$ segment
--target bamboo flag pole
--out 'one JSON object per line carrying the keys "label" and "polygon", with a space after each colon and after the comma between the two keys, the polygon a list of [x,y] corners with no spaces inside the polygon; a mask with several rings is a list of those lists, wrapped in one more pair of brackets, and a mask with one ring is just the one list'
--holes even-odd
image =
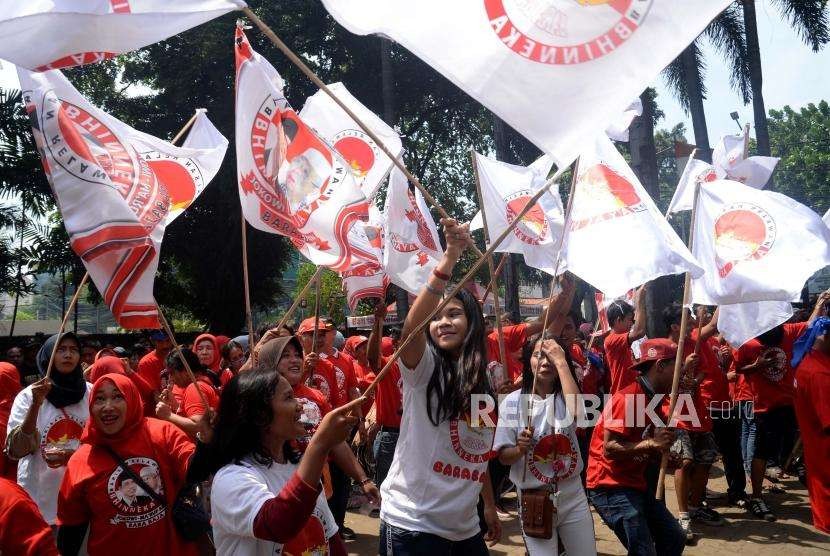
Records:
{"label": "bamboo flag pole", "polygon": [[175,145],[175,144],[192,126],[199,114],[200,113],[206,111],[205,109],[196,109],[194,114],[185,124],[181,129],[174,137],[170,142]]}
{"label": "bamboo flag pole", "polygon": [[[487,261],[491,278],[492,290],[494,302],[494,310],[496,321],[498,340],[499,354],[499,358],[504,376],[509,377],[507,372],[506,353],[501,315],[501,311],[499,303],[497,277],[494,266],[492,254],[487,257]],[[490,241],[484,200],[482,194],[479,170],[477,164],[475,151],[471,148],[470,153],[474,179],[482,216],[485,247],[489,247]],[[487,296],[486,291],[482,303],[486,302]]]}
{"label": "bamboo flag pole", "polygon": [[[366,124],[328,88],[326,84],[281,40],[271,28],[267,25],[247,6],[241,9],[270,41],[321,90],[327,94],[375,143],[379,148],[407,178],[409,182],[419,189],[427,202],[437,210],[442,218],[451,218],[420,182],[386,146],[370,127]],[[471,248],[476,255],[481,257],[482,253],[471,240]]]}
{"label": "bamboo flag pole", "polygon": [[[667,417],[670,425],[677,401],[680,380],[684,359],[684,353],[688,324],[689,313],[685,308],[689,303],[691,291],[691,274],[687,272],[684,279],[684,286],[682,304],[683,308],[677,347],[669,406]],[[669,457],[668,452],[664,452],[662,458],[658,478],[656,497],[659,500],[663,500],[665,493],[665,479]],[[695,184],[693,207],[691,213],[689,248],[693,248],[697,212],[699,200],[700,184]]]}
{"label": "bamboo flag pole", "polygon": [[[563,167],[554,174],[531,198],[525,206],[516,216],[515,220],[494,240],[486,251],[473,265],[458,283],[457,288],[463,287],[486,262],[486,257],[492,254],[495,250],[513,230],[520,221],[535,204],[538,200],[556,181],[567,167]],[[384,366],[377,374],[375,379],[367,388],[363,395],[368,398],[388,372],[399,357],[402,350],[431,322],[432,318],[448,304],[454,298],[448,294],[425,319],[416,326],[400,344]]]}
{"label": "bamboo flag pole", "polygon": [[58,338],[53,347],[52,350],[46,371],[46,377],[49,377],[50,375],[60,340],[66,326],[68,319],[79,299],[80,293],[90,277],[88,270],[84,275],[76,290],[64,315],[63,316],[61,324],[57,333]]}
{"label": "bamboo flag pole", "polygon": [[249,343],[249,350],[252,350],[254,345],[254,332],[252,314],[250,290],[250,283],[248,263],[247,234],[247,222],[240,204],[241,214],[241,242],[243,270],[244,296]]}
{"label": "bamboo flag pole", "polygon": [[484,294],[484,298],[486,299],[491,291],[495,288],[497,279],[501,274],[502,270],[506,263],[510,258],[508,253],[503,253],[500,261],[498,265],[495,270],[494,274],[491,275],[491,279],[486,288]]}
{"label": "bamboo flag pole", "polygon": [[315,285],[315,294],[314,321],[315,325],[313,335],[312,349],[316,349],[318,334],[320,315],[321,291],[321,273],[315,274],[316,278]]}
{"label": "bamboo flag pole", "polygon": [[161,307],[157,304],[157,309],[160,323],[173,344],[173,348],[183,365],[191,381],[195,387],[202,403],[205,409],[205,419],[211,410],[210,406],[203,392],[199,386],[196,378],[189,364],[184,356],[182,349],[177,342],[171,328],[162,311]]}

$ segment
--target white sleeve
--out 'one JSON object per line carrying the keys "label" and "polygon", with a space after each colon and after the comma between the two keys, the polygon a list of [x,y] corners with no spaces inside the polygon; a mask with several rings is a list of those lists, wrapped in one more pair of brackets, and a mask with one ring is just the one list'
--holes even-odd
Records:
{"label": "white sleeve", "polygon": [[254,538],[253,526],[255,518],[266,501],[276,497],[276,494],[270,491],[266,483],[250,468],[239,465],[228,465],[219,470],[212,482],[211,501],[212,523],[217,527],[233,535],[243,537]]}
{"label": "white sleeve", "polygon": [[424,386],[429,380],[435,366],[435,359],[431,348],[427,344],[420,360],[414,369],[409,369],[400,359],[398,360],[402,379],[405,385],[412,387]]}
{"label": "white sleeve", "polygon": [[32,403],[31,387],[27,387],[27,388],[19,392],[16,396],[12,405],[7,425],[7,435],[16,427],[20,426],[24,420]]}
{"label": "white sleeve", "polygon": [[512,447],[516,445],[519,431],[523,428],[519,422],[519,403],[521,390],[504,398],[499,407],[498,418],[498,423],[495,434],[494,441],[493,450],[498,452],[501,448],[508,447]]}

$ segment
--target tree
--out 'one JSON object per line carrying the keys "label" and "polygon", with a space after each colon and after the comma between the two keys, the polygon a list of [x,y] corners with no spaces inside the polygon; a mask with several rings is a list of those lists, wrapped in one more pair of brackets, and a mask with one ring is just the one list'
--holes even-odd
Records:
{"label": "tree", "polygon": [[[321,274],[320,283],[320,317],[331,317],[337,325],[343,324],[345,320],[345,296],[343,292],[343,284],[339,274],[327,269]],[[298,296],[317,270],[316,266],[310,263],[302,263],[298,269],[297,282],[297,287],[294,293],[294,298]],[[304,297],[306,311],[305,316],[314,316],[316,297],[316,284],[312,284]],[[298,323],[301,317],[295,313],[290,319]]]}
{"label": "tree", "polygon": [[[750,78],[758,155],[770,156],[770,140],[762,91],[763,79],[755,7],[755,0],[741,0],[746,37],[747,61]],[[827,0],[776,0],[775,2],[784,16],[798,32],[804,42],[817,52],[830,41],[830,29],[826,7]]]}

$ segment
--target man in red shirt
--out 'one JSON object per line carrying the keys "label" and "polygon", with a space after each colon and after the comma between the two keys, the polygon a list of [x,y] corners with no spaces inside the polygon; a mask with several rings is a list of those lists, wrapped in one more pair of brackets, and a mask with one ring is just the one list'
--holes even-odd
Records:
{"label": "man in red shirt", "polygon": [[[642,359],[631,369],[639,374],[634,381],[614,394],[595,427],[590,447],[587,476],[588,497],[602,519],[621,541],[630,554],[656,554],[672,556],[682,554],[685,544],[685,536],[677,521],[647,485],[645,473],[650,460],[659,461],[662,454],[667,452],[675,439],[675,432],[665,427],[664,419],[651,398],[663,396],[671,390],[677,346],[668,339],[646,339],[641,347]],[[694,359],[684,362],[684,370],[688,370]],[[649,412],[649,407],[654,408],[654,413]]]}
{"label": "man in red shirt", "polygon": [[804,338],[796,342],[795,353],[792,364],[796,366],[796,388],[795,407],[804,448],[804,455],[807,472],[807,482],[814,527],[830,535],[830,468],[827,464],[827,457],[830,452],[830,333],[830,318],[820,317],[813,323]]}
{"label": "man in red shirt", "polygon": [[57,556],[58,552],[55,542],[55,538],[49,526],[44,520],[37,506],[25,490],[13,481],[0,477],[0,521],[3,525],[0,529],[0,554],[7,556]]}
{"label": "man in red shirt", "polygon": [[136,372],[157,392],[161,390],[161,373],[165,368],[165,361],[172,348],[172,341],[168,337],[164,330],[155,330],[150,333],[149,338],[154,344],[154,349],[142,357],[138,364]]}
{"label": "man in red shirt", "polygon": [[320,391],[324,396],[326,400],[333,408],[343,405],[347,400],[341,399],[337,383],[336,373],[331,362],[323,359],[318,355],[324,351],[326,330],[332,326],[320,318],[316,342],[314,337],[315,323],[314,316],[301,321],[296,334],[302,345],[304,354],[304,368],[307,385],[312,388]]}
{"label": "man in red shirt", "polygon": [[610,373],[611,381],[610,395],[629,385],[636,379],[637,373],[632,368],[634,361],[631,349],[631,344],[645,336],[646,330],[645,285],[637,291],[637,310],[624,301],[618,300],[611,303],[606,310],[607,318],[611,331],[605,339],[604,346],[607,365]]}

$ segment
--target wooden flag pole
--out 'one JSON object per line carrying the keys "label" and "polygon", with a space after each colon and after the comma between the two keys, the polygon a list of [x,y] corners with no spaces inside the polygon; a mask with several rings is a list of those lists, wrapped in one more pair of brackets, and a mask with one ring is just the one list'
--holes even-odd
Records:
{"label": "wooden flag pole", "polygon": [[[679,386],[684,359],[684,353],[688,324],[689,311],[684,309],[689,303],[691,291],[691,275],[688,271],[685,275],[682,303],[683,308],[677,347],[677,355],[675,359],[674,371],[670,396],[669,410],[667,414],[668,425],[670,425],[677,401]],[[658,479],[656,495],[657,500],[663,500],[665,495],[665,479],[669,457],[667,450],[662,456]],[[697,212],[699,200],[700,184],[695,184],[694,199],[691,214],[689,245],[690,251],[693,247]]]}
{"label": "wooden flag pole", "polygon": [[196,388],[199,397],[205,409],[205,419],[211,410],[210,406],[203,392],[199,386],[196,377],[183,354],[182,349],[177,342],[171,328],[162,311],[160,306],[156,304],[160,323],[173,344],[173,348],[183,365],[191,381]]}
{"label": "wooden flag pole", "polygon": [[321,290],[321,273],[315,274],[316,278],[315,285],[314,328],[313,335],[312,350],[316,349],[318,335],[320,316]]}
{"label": "wooden flag pole", "polygon": [[[493,261],[493,254],[487,256],[487,261],[489,270],[491,277],[492,290],[494,301],[494,310],[496,321],[499,351],[499,358],[504,376],[509,377],[507,371],[506,352],[498,293],[497,278]],[[476,152],[471,148],[470,153],[474,179],[482,216],[485,247],[489,247],[490,241],[484,200],[482,195],[479,170],[476,160]],[[486,291],[482,303],[486,302],[487,293]]]}
{"label": "wooden flag pole", "polygon": [[241,209],[241,242],[243,270],[244,296],[249,343],[249,350],[253,351],[254,341],[254,332],[252,314],[250,290],[250,283],[248,263],[247,234],[247,222],[243,211]]}
{"label": "wooden flag pole", "polygon": [[[267,25],[247,6],[241,9],[269,40],[321,90],[325,92],[375,143],[379,148],[407,178],[409,182],[419,189],[427,202],[437,210],[442,218],[451,218],[437,202],[420,182],[386,146],[370,127],[366,124],[328,88],[326,84],[279,38],[271,28]],[[477,256],[481,257],[482,253],[471,240],[470,247]]]}
{"label": "wooden flag pole", "polygon": [[197,109],[194,114],[185,124],[181,129],[174,137],[170,142],[175,145],[175,144],[192,126],[201,110],[205,109]]}
{"label": "wooden flag pole", "polygon": [[[544,193],[554,184],[564,171],[565,167],[556,172],[531,198],[525,206],[516,216],[515,220],[494,240],[486,251],[472,266],[459,282],[456,288],[462,288],[486,262],[486,257],[492,254],[510,233]],[[448,294],[424,320],[419,323],[407,337],[403,340],[384,366],[377,374],[375,379],[367,388],[363,395],[368,398],[388,372],[399,357],[401,352],[409,343],[415,337],[430,323],[433,317],[437,314],[454,298]]]}
{"label": "wooden flag pole", "polygon": [[90,277],[88,270],[84,275],[76,290],[64,315],[63,316],[61,324],[57,333],[58,338],[53,347],[52,350],[46,371],[46,377],[50,376],[60,339],[65,329],[69,316],[72,312],[78,301],[80,293]]}
{"label": "wooden flag pole", "polygon": [[509,254],[503,253],[500,261],[498,265],[495,270],[495,273],[491,275],[491,279],[486,288],[484,294],[485,300],[496,285],[497,278],[501,275],[502,270],[506,262],[510,259]]}

